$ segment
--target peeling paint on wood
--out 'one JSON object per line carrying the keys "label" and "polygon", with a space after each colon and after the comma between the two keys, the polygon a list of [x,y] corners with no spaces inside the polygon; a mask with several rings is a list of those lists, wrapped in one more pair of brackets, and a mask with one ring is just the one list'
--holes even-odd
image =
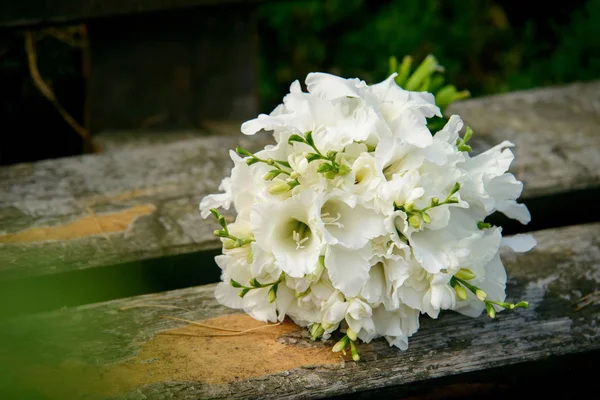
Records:
{"label": "peeling paint on wood", "polygon": [[60,225],[30,228],[25,230],[10,234],[0,235],[0,243],[7,244],[17,244],[50,241],[65,241],[85,238],[91,236],[108,234],[126,231],[135,221],[138,217],[148,215],[155,211],[155,207],[151,204],[142,204],[117,212],[98,214],[94,213],[91,215]]}

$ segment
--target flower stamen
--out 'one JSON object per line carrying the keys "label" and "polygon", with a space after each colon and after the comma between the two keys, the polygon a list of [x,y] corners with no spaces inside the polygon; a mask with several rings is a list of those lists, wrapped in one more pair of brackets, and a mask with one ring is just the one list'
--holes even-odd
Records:
{"label": "flower stamen", "polygon": [[332,225],[342,229],[345,227],[342,223],[338,222],[341,218],[341,214],[338,212],[336,217],[329,217],[330,213],[326,212],[328,213],[322,213],[321,216],[324,225]]}

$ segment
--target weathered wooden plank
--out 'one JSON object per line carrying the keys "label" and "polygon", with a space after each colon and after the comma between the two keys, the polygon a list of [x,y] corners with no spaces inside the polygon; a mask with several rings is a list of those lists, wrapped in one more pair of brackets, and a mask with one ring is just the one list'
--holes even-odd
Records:
{"label": "weathered wooden plank", "polygon": [[69,23],[90,19],[132,14],[137,14],[202,6],[209,6],[240,3],[256,3],[262,0],[146,0],[142,1],[136,0],[119,0],[101,1],[87,0],[83,1],[71,0],[56,0],[52,1],[40,0],[28,0],[16,2],[4,2],[0,4],[0,27],[23,27],[46,24]]}
{"label": "weathered wooden plank", "polygon": [[516,157],[511,169],[525,185],[524,196],[531,197],[576,189],[600,186],[600,136],[597,130],[600,125],[600,80],[586,83],[578,83],[565,86],[544,88],[473,99],[456,103],[448,107],[447,114],[458,113],[475,131],[473,141],[478,147],[488,148],[502,140],[509,140],[516,144]]}
{"label": "weathered wooden plank", "polygon": [[[112,398],[122,396],[132,399],[159,398],[184,399],[209,398],[318,398],[413,383],[439,377],[545,359],[549,357],[600,350],[600,309],[597,302],[577,310],[572,303],[597,289],[600,283],[600,223],[535,232],[538,247],[526,254],[502,253],[509,277],[507,288],[509,299],[528,299],[530,309],[499,313],[494,321],[484,316],[474,319],[451,313],[444,313],[435,321],[423,317],[420,331],[411,338],[408,352],[391,349],[383,339],[360,345],[361,362],[344,361],[330,352],[331,343],[312,342],[291,323],[240,336],[212,337],[184,336],[223,334],[216,331],[162,318],[167,315],[223,327],[248,328],[261,324],[217,304],[213,297],[213,285],[129,298],[8,321],[1,324],[2,340],[14,345],[0,354],[6,360],[19,359],[18,368],[12,364],[8,379],[30,388],[45,384],[44,390],[48,398],[59,398],[66,393]],[[48,383],[53,379],[61,383],[55,387]]]}
{"label": "weathered wooden plank", "polygon": [[192,252],[218,247],[218,240],[211,235],[215,226],[199,217],[198,204],[202,196],[216,191],[222,177],[229,173],[232,165],[228,152],[238,144],[257,150],[272,140],[266,136],[240,137],[211,137],[173,143],[163,146],[44,161],[32,164],[22,164],[0,169],[0,279],[29,277],[107,265],[112,265],[137,260]]}
{"label": "weathered wooden plank", "polygon": [[[219,242],[212,237],[214,222],[200,219],[197,204],[203,196],[216,191],[221,178],[229,173],[232,164],[226,153],[237,144],[256,149],[270,142],[270,135],[261,134],[249,139],[240,134],[233,137],[195,139],[120,151],[116,150],[101,154],[18,165],[0,168],[0,279],[35,276],[216,248]],[[523,197],[528,198],[587,187],[597,187],[600,179],[600,136],[596,134],[599,112],[600,81],[473,100],[456,105],[451,111],[462,113],[486,148],[508,138],[517,143],[514,171],[524,183]],[[570,99],[562,105],[556,99]],[[72,229],[86,224],[86,230]]]}

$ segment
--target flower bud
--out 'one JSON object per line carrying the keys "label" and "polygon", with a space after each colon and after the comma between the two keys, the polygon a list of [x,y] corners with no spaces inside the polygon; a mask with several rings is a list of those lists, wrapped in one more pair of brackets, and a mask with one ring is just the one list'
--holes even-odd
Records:
{"label": "flower bud", "polygon": [[488,302],[485,303],[486,311],[487,313],[490,318],[495,318],[496,314],[496,311],[492,304]]}
{"label": "flower bud", "polygon": [[431,200],[431,206],[434,207],[438,205],[439,205],[439,198],[437,197],[433,197]]}
{"label": "flower bud", "polygon": [[480,221],[476,223],[479,230],[487,229],[492,227],[493,226],[489,223],[483,222],[484,221]]}
{"label": "flower bud", "polygon": [[252,157],[251,158],[247,158],[245,162],[246,162],[247,166],[248,164],[249,166],[259,162],[260,161],[256,158]]}
{"label": "flower bud", "polygon": [[413,214],[408,218],[408,222],[410,226],[416,229],[419,229],[421,226],[421,220],[419,215],[417,214]]}
{"label": "flower bud", "polygon": [[409,212],[413,210],[415,205],[414,202],[408,202],[404,204],[403,207],[406,212]]}
{"label": "flower bud", "polygon": [[276,282],[270,289],[268,293],[268,297],[269,303],[273,303],[276,301],[277,295],[276,296],[277,292],[278,285]]}
{"label": "flower bud", "polygon": [[426,223],[431,223],[431,217],[426,212],[422,212],[421,215],[422,220]]}
{"label": "flower bud", "polygon": [[454,276],[457,278],[464,280],[470,280],[475,278],[476,276],[471,270],[463,268],[461,268]]}
{"label": "flower bud", "polygon": [[353,340],[350,341],[351,353],[352,359],[356,362],[358,362],[360,360],[360,356],[357,350]]}
{"label": "flower bud", "polygon": [[457,283],[453,287],[457,297],[458,298],[461,300],[466,300],[467,298],[467,291],[462,286]]}
{"label": "flower bud", "polygon": [[319,324],[316,323],[311,326],[311,340],[315,341],[316,340],[322,336],[325,331],[325,328],[320,324]]}
{"label": "flower bud", "polygon": [[230,285],[235,288],[240,288],[243,286],[240,283],[232,279],[230,279]]}
{"label": "flower bud", "polygon": [[356,332],[354,332],[349,326],[345,334],[349,337],[349,339],[353,341],[357,340],[357,336]]}
{"label": "flower bud", "polygon": [[264,180],[271,181],[281,173],[281,170],[275,169],[268,171],[263,177]]}
{"label": "flower bud", "polygon": [[237,146],[236,149],[236,153],[242,156],[253,156],[252,153],[251,153],[245,149],[239,146]]}
{"label": "flower bud", "polygon": [[348,336],[345,336],[337,342],[333,347],[332,351],[334,352],[338,352],[342,351],[345,355],[345,348],[347,347],[349,340]]}
{"label": "flower bud", "polygon": [[238,294],[239,296],[239,297],[243,298],[250,290],[249,288],[244,288],[240,290]]}
{"label": "flower bud", "polygon": [[351,168],[348,166],[344,164],[341,164],[338,169],[338,172],[340,176],[344,176],[351,172]]}
{"label": "flower bud", "polygon": [[479,300],[484,301],[487,297],[487,293],[480,289],[477,289],[475,293],[475,294]]}
{"label": "flower bud", "polygon": [[270,194],[275,195],[283,194],[284,193],[288,192],[291,188],[289,184],[283,181],[279,180],[279,181],[274,183],[270,185],[268,190]]}

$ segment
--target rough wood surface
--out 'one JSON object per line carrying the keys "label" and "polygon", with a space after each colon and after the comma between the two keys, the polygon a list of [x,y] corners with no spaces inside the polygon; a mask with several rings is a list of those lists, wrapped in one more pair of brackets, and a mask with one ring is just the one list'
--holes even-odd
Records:
{"label": "rough wood surface", "polygon": [[567,86],[544,88],[474,99],[457,103],[449,107],[446,114],[458,113],[474,130],[473,142],[480,147],[488,148],[502,140],[509,140],[516,144],[516,157],[511,169],[525,185],[524,195],[530,197],[600,185],[600,136],[597,131],[600,124],[600,81],[593,82],[572,84]]}
{"label": "rough wood surface", "polygon": [[[264,133],[251,138],[239,134],[232,137],[210,137],[167,143],[161,143],[133,149],[129,145],[121,151],[114,149],[106,153],[17,165],[0,168],[0,280],[56,273],[217,248],[219,242],[212,237],[214,222],[201,220],[197,205],[205,194],[216,192],[222,177],[228,174],[232,165],[227,154],[237,143],[255,150],[270,142],[270,136]],[[596,133],[600,112],[600,82],[523,92],[472,100],[455,105],[451,111],[460,113],[475,130],[475,137],[484,148],[508,138],[515,141],[517,159],[513,164],[513,170],[524,183],[523,199],[586,187],[597,187],[600,179],[600,135]],[[82,219],[89,225],[84,232],[75,232],[66,240],[64,226],[80,226]],[[141,211],[139,217],[132,218],[132,210]]]}
{"label": "rough wood surface", "polygon": [[[507,288],[509,300],[526,299],[530,302],[530,309],[499,313],[494,321],[484,316],[474,319],[451,313],[444,313],[436,321],[423,317],[420,331],[413,336],[407,352],[391,349],[383,339],[360,345],[361,363],[356,363],[333,356],[328,347],[331,343],[311,342],[290,324],[269,328],[242,336],[216,337],[183,336],[224,333],[200,327],[185,327],[186,323],[160,318],[165,315],[205,322],[212,325],[246,328],[259,324],[217,304],[213,297],[214,285],[143,296],[59,311],[5,322],[0,329],[2,341],[13,343],[0,353],[5,360],[19,353],[20,367],[12,366],[5,378],[31,388],[45,382],[46,398],[60,398],[65,392],[105,398],[125,397],[129,399],[268,398],[312,399],[418,382],[428,379],[600,349],[600,310],[597,300],[578,310],[573,304],[583,296],[594,292],[600,284],[600,223],[535,232],[538,247],[526,254],[502,253],[509,277]],[[52,389],[48,383],[53,379],[61,384]],[[30,351],[30,358],[24,357],[20,348]]]}

